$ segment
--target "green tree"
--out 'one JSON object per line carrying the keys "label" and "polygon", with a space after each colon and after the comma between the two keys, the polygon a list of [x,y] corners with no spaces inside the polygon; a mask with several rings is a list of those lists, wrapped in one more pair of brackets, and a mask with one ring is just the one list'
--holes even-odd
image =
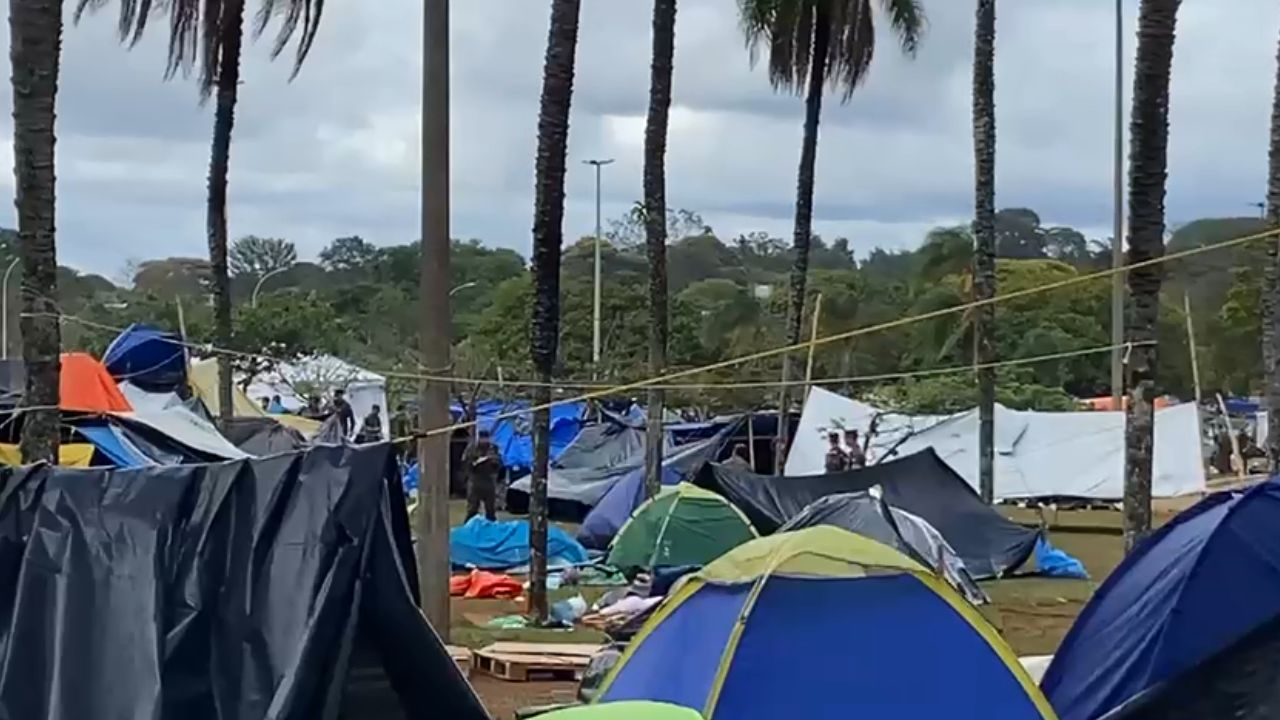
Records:
{"label": "green tree", "polygon": [[[798,344],[800,340],[810,248],[818,132],[824,89],[828,83],[839,89],[847,102],[870,68],[875,45],[872,0],[738,0],[739,12],[753,58],[760,48],[768,48],[769,79],[776,89],[799,92],[803,88],[807,99],[798,179],[793,246],[795,252],[790,281],[790,305],[787,333],[787,344]],[[924,13],[917,0],[882,0],[881,4],[905,53],[914,55],[925,25]],[[785,384],[779,396],[780,413],[788,407]],[[789,353],[783,356],[783,377],[788,380]],[[785,423],[779,438],[786,445]]]}
{"label": "green tree", "polygon": [[[1169,90],[1177,13],[1181,0],[1140,0],[1131,123],[1129,187],[1129,265],[1141,263],[1164,255],[1165,212],[1164,207],[1167,172]],[[1157,355],[1155,345],[1146,343],[1155,340],[1163,267],[1156,264],[1132,269],[1128,274],[1129,298],[1126,339],[1137,344],[1129,352],[1129,400],[1126,425],[1126,473],[1124,507],[1124,533],[1126,549],[1131,549],[1151,528],[1152,449],[1154,442],[1154,396],[1156,384]]]}
{"label": "green tree", "polygon": [[357,236],[349,236],[336,239],[320,252],[319,257],[321,265],[331,271],[362,271],[367,269],[377,261],[379,254],[378,248]]}
{"label": "green tree", "polygon": [[534,297],[531,330],[531,356],[542,384],[535,394],[535,404],[543,409],[534,411],[532,427],[534,451],[530,496],[530,531],[531,553],[530,608],[537,621],[545,622],[548,610],[546,591],[547,505],[547,478],[549,459],[549,412],[545,407],[551,400],[550,385],[556,361],[559,330],[559,295],[561,248],[563,241],[564,185],[569,123],[579,26],[580,0],[551,0],[551,14],[543,72],[543,85],[538,120],[538,144],[535,165],[535,212],[533,232],[533,255]]}
{"label": "green tree", "polygon": [[229,261],[230,272],[235,276],[246,275],[260,277],[272,272],[290,267],[297,262],[297,251],[293,243],[283,239],[249,235],[237,239],[230,248]]}
{"label": "green tree", "polygon": [[59,71],[63,5],[61,0],[28,0],[10,3],[10,46],[13,100],[13,146],[19,249],[22,267],[22,356],[26,369],[24,405],[31,409],[24,414],[20,444],[24,462],[57,462],[59,443],[60,324],[56,299],[58,293],[55,230],[55,110]]}

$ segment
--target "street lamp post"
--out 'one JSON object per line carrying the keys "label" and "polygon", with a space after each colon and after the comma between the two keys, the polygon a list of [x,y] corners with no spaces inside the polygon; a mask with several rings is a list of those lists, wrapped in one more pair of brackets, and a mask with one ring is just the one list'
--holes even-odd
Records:
{"label": "street lamp post", "polygon": [[474,281],[470,281],[457,286],[451,289],[448,294],[448,297],[452,298],[457,292],[477,286],[478,282]]}
{"label": "street lamp post", "polygon": [[601,189],[602,185],[602,167],[613,163],[614,159],[591,159],[583,163],[595,167],[595,223],[594,256],[593,313],[593,344],[592,349],[593,377],[598,378],[601,359],[602,277],[601,262],[602,230],[602,215],[601,211],[602,201]]}
{"label": "street lamp post", "polygon": [[1111,335],[1113,348],[1111,358],[1111,387],[1114,411],[1123,409],[1122,397],[1124,389],[1123,355],[1124,331],[1124,295],[1126,275],[1120,272],[1124,264],[1123,236],[1124,232],[1124,199],[1123,72],[1123,0],[1115,0],[1114,56],[1113,181],[1112,297],[1111,310]]}
{"label": "street lamp post", "polygon": [[3,280],[0,284],[0,327],[0,357],[8,359],[9,342],[8,337],[9,319],[7,309],[9,278],[21,259],[16,257],[10,263],[3,275]]}
{"label": "street lamp post", "polygon": [[260,289],[266,280],[291,268],[293,265],[287,265],[268,272],[261,276],[255,285],[251,295],[251,307],[257,308],[258,302],[258,296]]}

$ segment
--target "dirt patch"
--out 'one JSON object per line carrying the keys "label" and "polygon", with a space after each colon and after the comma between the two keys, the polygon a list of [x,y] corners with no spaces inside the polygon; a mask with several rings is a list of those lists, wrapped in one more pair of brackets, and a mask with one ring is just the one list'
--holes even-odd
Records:
{"label": "dirt patch", "polygon": [[470,678],[470,683],[494,720],[512,720],[517,709],[546,705],[569,703],[574,701],[577,687],[575,682],[510,682],[473,672]]}

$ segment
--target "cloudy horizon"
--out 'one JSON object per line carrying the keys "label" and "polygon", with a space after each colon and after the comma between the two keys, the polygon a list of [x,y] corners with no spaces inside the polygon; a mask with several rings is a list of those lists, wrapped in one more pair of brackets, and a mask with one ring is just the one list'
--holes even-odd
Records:
{"label": "cloudy horizon", "polygon": [[[232,238],[248,234],[288,238],[309,259],[336,236],[359,235],[376,244],[405,243],[418,238],[418,205],[421,6],[406,0],[369,4],[329,3],[311,58],[291,84],[289,55],[269,63],[267,41],[247,45],[231,158],[229,222]],[[163,81],[164,22],[131,52],[118,44],[111,7],[65,29],[58,126],[58,238],[60,263],[110,277],[138,258],[206,255],[203,209],[213,103],[200,106],[194,81]],[[829,96],[821,124],[814,229],[825,237],[847,237],[859,258],[875,247],[914,247],[931,227],[967,221],[973,211],[970,101],[972,4],[925,0],[931,23],[917,59],[903,59],[890,41],[880,43],[870,78],[846,106]],[[1033,207],[1048,223],[1071,225],[1098,239],[1108,237],[1111,220],[1112,37],[1110,0],[1000,5],[997,32],[997,207]],[[759,229],[789,239],[804,104],[798,97],[772,93],[764,70],[751,68],[730,0],[682,0],[677,30],[674,100],[668,154],[668,203],[697,212],[724,238]],[[1249,215],[1265,192],[1268,131],[1280,10],[1264,0],[1183,4],[1173,70],[1168,218],[1171,225],[1201,217]],[[452,235],[529,253],[533,200],[533,154],[548,10],[546,3],[472,0],[452,5]],[[619,217],[640,197],[644,115],[647,101],[650,3],[585,2],[570,137],[565,240],[591,234],[594,222],[592,157],[617,159],[605,170],[604,216]],[[1127,52],[1131,55],[1136,1],[1128,0]],[[13,175],[3,173],[0,191],[12,197]],[[14,226],[12,202],[0,224]],[[2,132],[13,132],[7,111]]]}

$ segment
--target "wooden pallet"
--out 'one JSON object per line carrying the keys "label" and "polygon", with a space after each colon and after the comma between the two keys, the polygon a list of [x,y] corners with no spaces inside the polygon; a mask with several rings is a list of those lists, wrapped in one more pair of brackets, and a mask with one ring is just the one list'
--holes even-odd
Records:
{"label": "wooden pallet", "polygon": [[499,642],[472,652],[471,666],[474,671],[512,682],[526,682],[536,680],[550,680],[573,681],[580,679],[591,658],[600,649],[597,645],[571,644]]}
{"label": "wooden pallet", "polygon": [[468,648],[450,645],[445,645],[449,655],[458,667],[464,676],[469,676],[472,662],[472,653]]}

